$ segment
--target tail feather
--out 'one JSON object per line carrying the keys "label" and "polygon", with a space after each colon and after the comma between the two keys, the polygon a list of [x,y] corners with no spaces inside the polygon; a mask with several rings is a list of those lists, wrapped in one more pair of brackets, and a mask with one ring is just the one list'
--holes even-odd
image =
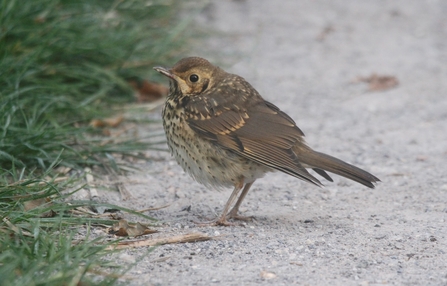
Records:
{"label": "tail feather", "polygon": [[347,178],[357,182],[370,188],[374,188],[375,187],[373,183],[379,182],[381,180],[369,173],[361,169],[329,155],[311,150],[308,150],[297,153],[300,162],[311,167],[319,174],[330,181],[333,181],[330,177],[325,171],[333,173]]}
{"label": "tail feather", "polygon": [[331,182],[333,182],[333,180],[324,170],[316,168],[313,168],[314,171],[318,174],[323,177],[327,180]]}

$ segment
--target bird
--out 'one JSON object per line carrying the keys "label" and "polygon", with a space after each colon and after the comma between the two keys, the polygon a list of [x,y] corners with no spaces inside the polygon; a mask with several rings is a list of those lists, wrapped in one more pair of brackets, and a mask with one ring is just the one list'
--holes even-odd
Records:
{"label": "bird", "polygon": [[[153,69],[170,79],[169,90],[162,112],[162,119],[168,145],[171,153],[181,167],[198,182],[209,188],[219,189],[233,187],[233,190],[221,214],[212,224],[225,226],[234,225],[228,219],[250,219],[238,214],[239,208],[254,182],[269,172],[280,171],[322,188],[322,183],[306,169],[311,169],[317,174],[329,181],[333,181],[327,172],[342,176],[370,188],[374,188],[379,179],[368,172],[329,155],[315,151],[306,144],[304,134],[293,119],[272,103],[263,99],[256,89],[241,76],[229,73],[200,57],[187,57],[180,60],[170,68],[157,66]],[[237,197],[236,204],[230,209]]]}

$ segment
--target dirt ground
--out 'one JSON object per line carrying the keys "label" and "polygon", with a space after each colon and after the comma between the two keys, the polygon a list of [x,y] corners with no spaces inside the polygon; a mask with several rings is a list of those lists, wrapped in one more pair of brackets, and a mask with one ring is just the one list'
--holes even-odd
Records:
{"label": "dirt ground", "polygon": [[[124,202],[118,195],[110,195],[110,202],[138,209],[171,204],[168,208],[147,213],[164,222],[155,238],[199,231],[218,238],[211,241],[160,246],[143,258],[127,275],[134,276],[133,285],[247,285],[262,284],[285,285],[447,285],[447,1],[398,0],[394,1],[322,0],[306,1],[226,0],[211,1],[196,20],[198,25],[214,31],[214,35],[206,39],[197,39],[197,47],[184,56],[201,56],[231,72],[243,76],[266,98],[294,118],[306,135],[307,142],[315,149],[350,162],[371,172],[383,181],[373,190],[334,175],[334,183],[323,181],[325,188],[319,188],[282,173],[271,173],[256,182],[241,207],[242,214],[255,217],[253,221],[240,226],[224,227],[199,227],[193,222],[217,217],[231,192],[210,190],[193,181],[166,152],[148,152],[154,161],[136,166],[144,171],[131,174],[124,182],[132,197]],[[130,264],[138,259],[147,249],[132,249],[119,254],[121,263]],[[375,74],[379,77],[387,75],[391,86],[398,81],[398,85],[387,89],[386,84],[370,85],[363,81]]]}

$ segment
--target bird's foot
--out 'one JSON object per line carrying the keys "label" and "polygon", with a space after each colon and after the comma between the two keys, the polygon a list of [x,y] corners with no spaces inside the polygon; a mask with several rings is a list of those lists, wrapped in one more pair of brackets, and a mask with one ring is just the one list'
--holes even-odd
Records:
{"label": "bird's foot", "polygon": [[223,226],[238,226],[239,224],[227,221],[226,217],[222,218],[224,219],[221,218],[216,221],[216,225]]}
{"label": "bird's foot", "polygon": [[213,226],[237,226],[240,224],[230,222],[228,221],[227,220],[226,216],[223,216],[218,219],[204,222],[196,222],[194,221],[195,224],[200,227]]}
{"label": "bird's foot", "polygon": [[238,220],[247,222],[255,220],[253,216],[246,216],[235,215],[227,217],[235,220]]}
{"label": "bird's foot", "polygon": [[252,216],[244,216],[238,215],[237,211],[232,210],[227,214],[227,218],[229,219],[240,220],[248,222],[249,221],[251,221],[255,218]]}

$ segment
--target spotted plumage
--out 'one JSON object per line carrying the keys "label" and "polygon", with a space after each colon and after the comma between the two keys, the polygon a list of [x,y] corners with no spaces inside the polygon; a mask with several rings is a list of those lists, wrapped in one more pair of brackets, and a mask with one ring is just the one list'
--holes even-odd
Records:
{"label": "spotted plumage", "polygon": [[[183,169],[199,182],[210,187],[235,187],[225,207],[224,212],[216,223],[226,225],[228,216],[238,218],[238,209],[253,182],[268,172],[278,170],[321,187],[321,182],[305,169],[310,168],[326,179],[332,181],[326,171],[346,177],[371,188],[380,180],[367,172],[333,157],[315,151],[306,145],[303,132],[296,126],[295,121],[270,102],[265,101],[251,85],[240,76],[228,73],[204,59],[196,57],[182,59],[170,69],[159,67],[154,69],[170,78],[170,91],[163,110],[163,122],[168,144],[171,152]],[[230,207],[242,188],[242,193],[232,210],[228,213]]]}

